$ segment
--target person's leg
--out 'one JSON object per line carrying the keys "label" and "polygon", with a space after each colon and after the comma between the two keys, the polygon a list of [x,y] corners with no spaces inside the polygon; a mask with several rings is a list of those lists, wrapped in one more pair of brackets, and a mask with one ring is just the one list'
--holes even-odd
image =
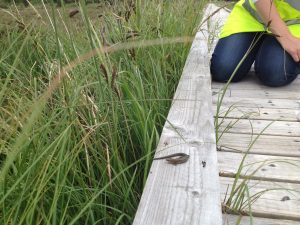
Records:
{"label": "person's leg", "polygon": [[257,75],[262,82],[264,84],[268,86],[277,87],[286,85],[292,82],[297,76],[300,72],[300,63],[295,62],[290,55],[286,52],[284,50],[276,39],[276,38],[270,35],[266,35],[266,36],[256,57],[255,62],[255,71]]}
{"label": "person's leg", "polygon": [[[252,32],[250,33],[242,33],[234,34],[224,38],[220,39],[217,44],[211,59],[210,72],[211,70],[212,79],[219,82],[226,82],[231,76],[237,66],[249,48],[259,37],[259,33]],[[260,45],[263,41],[259,40],[245,60],[241,65],[234,76],[232,80],[234,82],[240,81],[244,77],[246,76],[250,69],[254,61]]]}

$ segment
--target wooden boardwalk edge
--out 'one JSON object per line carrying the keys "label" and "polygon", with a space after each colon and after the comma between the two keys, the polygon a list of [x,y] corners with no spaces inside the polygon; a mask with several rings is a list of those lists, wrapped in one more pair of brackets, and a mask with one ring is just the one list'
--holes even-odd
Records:
{"label": "wooden boardwalk edge", "polygon": [[[215,133],[213,119],[211,83],[208,61],[208,36],[207,29],[203,29],[203,32],[198,32],[193,43],[183,71],[183,73],[173,100],[156,152],[156,157],[159,157],[175,153],[185,153],[190,155],[189,160],[185,163],[177,165],[168,164],[165,160],[157,160],[153,161],[138,209],[133,224],[136,225],[181,224],[222,225],[222,220],[217,155],[215,141]],[[183,95],[186,101],[175,101]],[[210,11],[208,6],[204,14],[209,15]],[[182,90],[192,90],[187,93]]]}

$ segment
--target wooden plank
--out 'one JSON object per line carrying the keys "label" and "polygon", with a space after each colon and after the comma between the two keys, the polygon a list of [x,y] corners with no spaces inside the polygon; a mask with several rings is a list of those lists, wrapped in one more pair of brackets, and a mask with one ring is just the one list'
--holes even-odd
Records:
{"label": "wooden plank", "polygon": [[[248,176],[253,175],[254,179],[275,180],[273,181],[282,180],[287,180],[291,183],[300,183],[300,158],[286,157],[266,155],[248,154],[245,159],[243,166],[242,173],[240,173],[244,176]],[[243,158],[244,154],[239,153],[227,152],[218,152],[218,160],[220,172],[220,176],[230,176],[236,174]]]}
{"label": "wooden plank", "polygon": [[[271,121],[262,120],[258,120],[238,119],[240,120],[232,119],[224,119],[222,124],[220,125],[219,129],[219,133],[221,133],[225,131],[227,133],[231,133],[254,134],[259,134],[266,128],[266,130],[262,133],[266,135],[281,136],[293,136],[295,137],[300,136],[300,126],[299,122],[279,121],[275,121],[270,125]],[[269,126],[268,128],[265,127]]]}
{"label": "wooden plank", "polygon": [[[222,117],[226,116],[226,118],[236,118],[234,119],[243,118],[248,118],[252,120],[267,120],[271,121],[275,120],[282,121],[299,122],[300,116],[300,111],[295,109],[287,109],[265,108],[251,108],[245,107],[241,106],[243,107],[222,107],[220,113],[219,112],[219,117],[224,118]],[[216,113],[216,107],[214,107],[214,116]]]}
{"label": "wooden plank", "polygon": [[[280,99],[265,99],[251,98],[247,98],[231,97],[229,98],[224,98],[223,103],[222,101],[222,106],[227,106],[227,107],[232,105],[237,106],[242,106],[250,108],[267,108],[288,109],[292,109],[299,110],[300,112],[300,100]],[[217,104],[218,101],[217,96],[213,96],[213,104]]]}
{"label": "wooden plank", "polygon": [[[300,137],[279,136],[261,135],[255,142],[250,151],[250,154],[260,154],[280,156],[295,157],[300,157]],[[248,150],[248,146],[253,142],[257,135],[245,134],[225,133],[218,142],[218,146],[221,146],[221,149],[225,151],[240,151],[244,152]]]}
{"label": "wooden plank", "polygon": [[[243,90],[262,90],[267,91],[271,90],[284,91],[297,91],[299,90],[300,80],[300,76],[296,79],[290,84],[286,86],[280,87],[269,87],[261,84],[261,83],[254,75],[250,73],[249,76],[241,81],[236,83],[231,83],[229,86],[230,89]],[[213,82],[212,85],[212,89],[216,88],[218,89],[223,87],[224,85],[224,83]]]}
{"label": "wooden plank", "polygon": [[[254,217],[253,220],[253,224],[256,225],[300,225],[300,222],[298,221],[286,220],[274,219],[264,218]],[[239,220],[239,217],[240,216],[224,214],[226,215],[223,215],[223,225],[236,225]],[[240,221],[239,225],[251,225],[250,221],[250,217],[247,216],[243,216]]]}
{"label": "wooden plank", "polygon": [[[287,183],[273,182],[262,181],[248,180],[247,185],[249,192],[249,199],[246,193],[243,202],[238,205],[242,207],[240,211],[249,212],[249,207],[247,203],[250,200],[254,200],[255,196],[259,196],[256,200],[252,202],[251,211],[255,217],[256,216],[264,217],[274,219],[286,219],[300,221],[300,184]],[[234,179],[221,177],[220,179],[221,183],[221,198],[228,200],[234,181]],[[241,179],[237,181],[238,186],[242,181]]]}
{"label": "wooden plank", "polygon": [[[210,84],[210,75],[207,55],[208,49],[208,32],[198,32],[193,43],[183,71],[182,77],[176,90],[175,99],[185,97],[188,101],[174,100],[167,118],[156,152],[157,157],[180,152],[188,153],[190,157],[186,163],[175,166],[167,163],[163,160],[153,161],[150,171],[136,215],[133,224],[136,225],[141,224],[145,225],[150,224],[204,224],[202,225],[214,224],[218,225],[222,224],[222,215],[221,211],[219,182],[213,118],[212,113],[212,104]],[[210,3],[205,12],[206,16],[218,8]],[[195,91],[186,94],[181,92],[181,88],[190,88]],[[201,27],[207,29],[207,22]],[[204,167],[202,161],[206,163]]]}
{"label": "wooden plank", "polygon": [[[272,182],[260,180],[259,181],[255,180],[247,180],[247,185],[249,190],[249,194],[250,198],[259,193],[263,194],[258,199],[265,200],[274,200],[279,209],[281,208],[290,207],[289,203],[290,204],[295,204],[299,205],[295,208],[300,208],[300,184],[276,182]],[[231,190],[233,184],[236,179],[225,177],[220,177],[221,184],[221,188],[222,200],[224,203],[224,199],[228,200]],[[292,211],[300,217],[299,210],[296,211],[292,209]],[[242,184],[240,183],[245,180],[241,179],[238,179],[237,185]],[[246,198],[245,201],[249,201]],[[226,194],[226,198],[224,198],[225,196]]]}
{"label": "wooden plank", "polygon": [[[255,90],[257,89],[250,90],[238,89],[230,88],[226,90],[227,96],[232,97],[236,97],[257,98],[276,99],[284,99],[299,100],[300,98],[300,94],[299,92],[291,91],[285,91],[269,89],[270,90]],[[222,89],[214,88],[212,88],[212,90],[213,94],[218,95],[216,94],[222,93]]]}
{"label": "wooden plank", "polygon": [[[298,114],[300,111],[300,100],[290,99],[271,99],[263,98],[261,99],[257,98],[235,97],[229,97],[230,93],[226,93],[226,98],[223,99],[221,108],[227,108],[231,106],[237,107],[258,108],[288,109],[295,110]],[[182,100],[191,100],[186,96],[197,95],[201,95],[201,91],[192,90],[198,86],[194,84],[200,82],[197,80],[201,80],[201,76],[196,76],[198,77],[183,79],[180,83],[180,87],[183,87],[185,89],[191,89],[189,90],[180,90],[180,92],[175,95],[175,99]],[[215,106],[218,102],[218,96],[213,94],[213,102]],[[206,81],[209,86],[211,81]]]}
{"label": "wooden plank", "polygon": [[[209,78],[208,80],[206,75],[206,77],[204,77],[199,74],[192,78],[189,77],[189,78],[182,77],[178,85],[178,87],[181,87],[185,89],[192,89],[197,88],[197,90],[191,91],[181,91],[180,89],[176,89],[178,90],[174,95],[174,100],[179,100],[192,101],[199,100],[199,99],[203,100],[204,99],[200,96],[203,94],[203,91],[199,89],[198,90],[198,86],[205,87],[203,88],[208,88],[211,86],[211,82]],[[203,68],[199,67],[203,72],[203,70],[207,70],[207,68]]]}

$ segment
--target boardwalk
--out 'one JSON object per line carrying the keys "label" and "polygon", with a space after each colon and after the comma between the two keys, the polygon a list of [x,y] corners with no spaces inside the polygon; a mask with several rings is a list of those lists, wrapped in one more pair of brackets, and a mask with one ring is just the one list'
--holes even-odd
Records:
{"label": "boardwalk", "polygon": [[[249,179],[245,179],[248,183],[250,199],[258,193],[266,192],[251,205],[251,210],[253,215],[258,217],[278,219],[279,221],[268,220],[264,219],[262,224],[300,224],[300,211],[300,133],[299,114],[300,92],[293,89],[300,86],[300,79],[297,79],[291,86],[283,88],[270,88],[262,87],[254,77],[250,75],[248,80],[240,83],[231,85],[225,98],[223,110],[227,110],[230,105],[235,104],[233,111],[226,116],[223,123],[220,127],[221,133],[228,124],[235,122],[232,128],[225,132],[218,143],[218,159],[220,172],[221,192],[223,200],[227,189],[233,186],[234,178],[245,152],[248,151],[249,146],[262,131],[265,127],[269,126],[259,137],[249,151],[244,163],[244,167],[241,174],[245,177],[252,174]],[[249,211],[247,203],[248,199],[246,196],[244,200],[243,210]],[[213,83],[212,87],[216,90],[220,88],[220,84]],[[295,220],[286,222],[281,221],[283,219]],[[217,102],[217,94],[214,98],[214,102]],[[249,221],[244,221],[243,224],[249,224]],[[219,116],[221,120],[224,114]],[[244,181],[241,177],[239,182]]]}
{"label": "boardwalk", "polygon": [[[242,175],[238,182],[246,180],[249,190],[249,197],[245,196],[243,200],[236,205],[242,205],[242,210],[249,211],[247,203],[248,199],[254,200],[255,194],[266,192],[251,204],[251,211],[254,216],[265,218],[277,219],[276,221],[264,219],[261,224],[300,224],[300,130],[300,125],[297,118],[300,110],[299,104],[300,104],[299,92],[292,95],[292,90],[296,87],[300,85],[300,78],[290,86],[291,90],[285,88],[270,88],[262,87],[254,77],[250,76],[248,80],[238,84],[231,84],[228,93],[230,94],[225,97],[223,110],[227,110],[230,105],[235,104],[234,109],[226,117],[223,124],[219,127],[221,133],[229,123],[235,123],[229,130],[225,132],[218,143],[218,159],[220,172],[221,192],[222,199],[224,199],[227,191],[227,200],[231,188],[234,182],[234,178],[237,172],[245,152],[249,151],[245,159]],[[250,150],[249,146],[262,131],[266,126],[269,126],[259,137]],[[232,217],[224,217],[224,221],[232,221],[228,224],[235,224]],[[213,90],[220,88],[220,84],[212,83]],[[260,218],[254,218],[254,224],[259,224]],[[214,95],[214,102],[217,102],[217,97]],[[249,221],[243,221],[243,224],[249,224]],[[293,221],[280,221],[284,219],[288,219]],[[221,113],[220,119],[223,118]],[[250,178],[243,178],[249,176]]]}
{"label": "boardwalk", "polygon": [[[253,216],[253,224],[257,225],[264,224],[293,225],[300,224],[300,107],[300,78],[290,85],[282,88],[270,88],[261,85],[251,71],[246,80],[239,83],[231,84],[226,92],[219,117],[220,128],[218,133],[221,137],[217,144],[218,148],[218,161],[220,173],[221,193],[224,214],[222,223],[233,225],[238,221],[239,217],[232,214],[246,214],[251,212]],[[218,100],[218,96],[224,84],[212,83],[214,111],[216,111]],[[215,26],[214,31],[218,29],[224,20],[225,12],[217,14],[210,19]],[[244,156],[243,166],[234,192],[231,191],[236,176]],[[241,220],[241,224],[250,224],[250,217],[244,216]],[[231,193],[233,197],[229,198]]]}
{"label": "boardwalk", "polygon": [[[209,4],[204,14],[204,19],[195,38],[174,97],[173,102],[156,151],[156,157],[177,153],[187,153],[190,157],[186,163],[178,165],[172,165],[163,160],[154,161],[152,166],[133,225],[148,224],[162,225],[169,224],[232,225],[239,224],[246,225],[250,224],[259,225],[300,225],[300,77],[291,85],[281,88],[269,88],[261,85],[251,72],[247,79],[240,83],[230,85],[225,94],[218,120],[218,138],[216,143],[213,121],[219,94],[223,91],[223,84],[211,83],[208,65],[211,53],[217,40],[216,36],[225,19],[228,15],[228,11]],[[223,212],[223,223],[221,219],[221,208]]]}

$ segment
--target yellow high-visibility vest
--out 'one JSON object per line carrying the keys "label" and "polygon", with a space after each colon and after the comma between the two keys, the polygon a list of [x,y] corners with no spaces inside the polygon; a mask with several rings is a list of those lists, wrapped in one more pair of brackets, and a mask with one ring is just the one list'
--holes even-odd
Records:
{"label": "yellow high-visibility vest", "polygon": [[[226,37],[232,34],[244,32],[254,32],[265,31],[266,28],[256,11],[255,5],[252,0],[240,0],[234,7],[225,24],[222,29],[220,34],[220,38]],[[273,3],[276,7],[283,21],[285,21],[291,33],[295,36],[300,38],[300,0],[274,0]]]}

